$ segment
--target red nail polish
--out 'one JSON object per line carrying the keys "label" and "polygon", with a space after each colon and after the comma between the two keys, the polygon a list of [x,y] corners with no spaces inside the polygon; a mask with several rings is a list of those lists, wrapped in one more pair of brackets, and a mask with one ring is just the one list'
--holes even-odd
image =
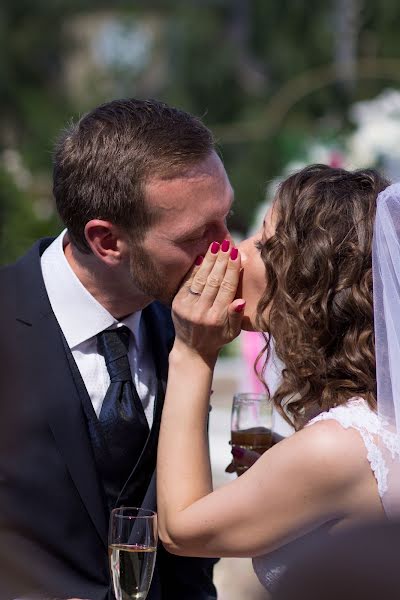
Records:
{"label": "red nail polish", "polygon": [[230,241],[228,240],[224,240],[221,245],[221,249],[223,252],[227,252],[230,246]]}
{"label": "red nail polish", "polygon": [[217,242],[215,240],[212,244],[211,249],[211,253],[213,254],[217,254],[219,250],[220,246],[221,245]]}
{"label": "red nail polish", "polygon": [[244,449],[240,447],[236,446],[233,446],[231,452],[234,457],[239,459],[243,457],[244,455]]}
{"label": "red nail polish", "polygon": [[201,265],[203,261],[204,257],[201,255],[200,255],[196,258],[195,265],[197,266]]}
{"label": "red nail polish", "polygon": [[234,247],[233,247],[231,251],[230,256],[231,260],[236,260],[236,259],[238,255],[238,248]]}
{"label": "red nail polish", "polygon": [[239,313],[243,311],[246,303],[244,301],[243,303],[239,305],[234,309],[235,311],[235,312]]}

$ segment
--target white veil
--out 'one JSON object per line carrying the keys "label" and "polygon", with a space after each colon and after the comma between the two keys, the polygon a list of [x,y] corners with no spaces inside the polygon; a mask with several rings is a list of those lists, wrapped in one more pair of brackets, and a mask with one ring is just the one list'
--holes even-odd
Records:
{"label": "white veil", "polygon": [[374,318],[378,415],[381,423],[377,437],[379,456],[376,457],[385,485],[382,501],[387,517],[400,516],[400,182],[390,186],[378,195],[373,244],[373,282]]}

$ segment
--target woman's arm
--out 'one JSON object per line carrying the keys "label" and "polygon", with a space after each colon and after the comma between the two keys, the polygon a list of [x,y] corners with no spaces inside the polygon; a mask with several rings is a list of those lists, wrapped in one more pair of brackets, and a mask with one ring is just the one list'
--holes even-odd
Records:
{"label": "woman's arm", "polygon": [[[233,314],[238,301],[234,301],[233,283],[238,279],[239,265],[220,255],[214,266],[204,265],[186,285],[201,286],[208,272],[221,284],[221,271],[224,266],[224,283],[216,291],[206,290],[202,297],[189,295],[187,290],[180,291],[174,308],[177,338],[170,356],[169,376],[160,434],[157,472],[160,537],[169,551],[177,554],[203,556],[256,556],[272,549],[328,520],[344,513],[349,503],[357,468],[366,461],[361,440],[353,439],[354,432],[345,431],[334,422],[319,423],[279,443],[263,455],[252,468],[235,481],[213,492],[206,428],[212,374],[221,340],[229,338],[237,325]],[[347,445],[356,450],[358,441],[361,460],[348,456]],[[220,289],[225,289],[224,298],[216,299]],[[215,265],[221,270],[215,273]]]}
{"label": "woman's arm", "polygon": [[[234,300],[240,276],[240,257],[236,251],[232,260],[229,252],[220,252],[216,255],[209,251],[200,268],[195,269],[175,298],[173,305],[173,314],[176,333],[175,343],[170,355],[168,381],[158,448],[157,476],[158,510],[161,531],[166,532],[172,508],[180,511],[212,491],[212,484],[207,431],[207,424],[212,377],[219,349],[239,334],[244,305],[243,301]],[[183,456],[189,459],[182,461]]]}
{"label": "woman's arm", "polygon": [[189,355],[178,339],[170,355],[169,367],[172,377],[168,382],[166,399],[164,405],[158,453],[158,495],[163,507],[165,500],[168,505],[174,505],[179,511],[212,491],[212,481],[208,445],[207,424],[210,393],[213,369],[197,354]]}
{"label": "woman's arm", "polygon": [[343,517],[354,501],[354,482],[364,480],[365,449],[357,432],[343,429],[334,421],[322,422],[295,434],[267,451],[253,466],[238,479],[212,492],[205,424],[199,422],[189,430],[184,427],[177,427],[176,423],[187,423],[188,411],[193,422],[200,414],[200,402],[197,408],[185,406],[183,421],[179,405],[179,393],[173,402],[175,412],[167,410],[167,419],[163,424],[163,443],[168,442],[168,420],[172,418],[170,445],[160,448],[159,477],[159,501],[160,537],[170,552],[184,555],[211,556],[256,556],[268,552],[332,519]]}

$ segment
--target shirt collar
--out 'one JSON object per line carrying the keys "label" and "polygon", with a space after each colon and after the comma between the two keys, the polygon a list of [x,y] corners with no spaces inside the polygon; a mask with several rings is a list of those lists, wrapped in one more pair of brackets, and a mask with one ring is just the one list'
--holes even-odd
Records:
{"label": "shirt collar", "polygon": [[41,258],[41,265],[44,282],[51,306],[70,349],[95,336],[103,330],[126,324],[133,334],[137,346],[139,343],[141,311],[136,312],[119,321],[112,316],[90,293],[79,280],[66,259],[64,252],[64,238],[67,230],[64,230],[45,251]]}

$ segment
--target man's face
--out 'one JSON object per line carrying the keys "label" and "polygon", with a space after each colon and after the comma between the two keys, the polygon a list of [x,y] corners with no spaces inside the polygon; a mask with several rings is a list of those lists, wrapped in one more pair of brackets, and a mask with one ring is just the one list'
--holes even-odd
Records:
{"label": "man's face", "polygon": [[142,243],[133,245],[130,258],[131,274],[137,287],[146,295],[170,305],[184,277],[193,264],[197,256],[205,254],[211,242],[215,240],[221,241],[228,236],[226,221],[233,199],[233,192],[224,168],[217,154],[213,152],[209,157],[192,168],[190,172],[172,179],[151,179],[145,186],[146,200],[159,214],[157,221],[146,233]]}

